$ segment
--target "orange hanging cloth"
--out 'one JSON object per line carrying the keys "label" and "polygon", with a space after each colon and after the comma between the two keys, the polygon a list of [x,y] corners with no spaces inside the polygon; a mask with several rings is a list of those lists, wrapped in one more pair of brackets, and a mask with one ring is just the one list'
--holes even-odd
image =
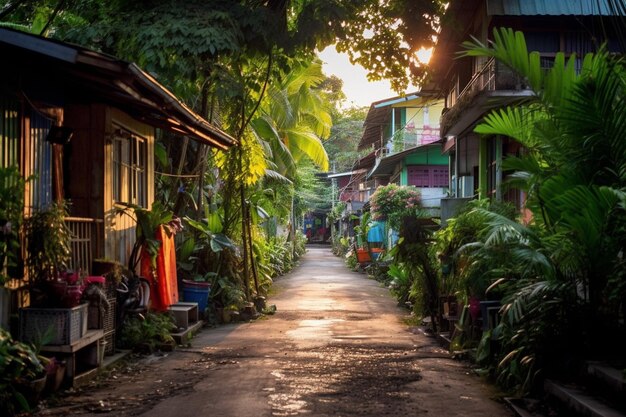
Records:
{"label": "orange hanging cloth", "polygon": [[144,251],[142,252],[141,269],[142,275],[147,278],[150,283],[150,309],[156,311],[164,311],[168,309],[170,305],[178,302],[179,298],[177,280],[175,246],[173,233],[167,234],[162,225],[157,232],[156,237],[161,243],[156,262],[156,274],[150,274],[150,256]]}

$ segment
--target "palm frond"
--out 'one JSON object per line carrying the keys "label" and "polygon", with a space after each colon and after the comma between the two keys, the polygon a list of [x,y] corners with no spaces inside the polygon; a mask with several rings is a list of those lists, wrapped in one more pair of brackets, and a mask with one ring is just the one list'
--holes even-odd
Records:
{"label": "palm frond", "polygon": [[304,130],[289,130],[285,132],[287,137],[288,143],[287,145],[296,161],[307,155],[321,170],[326,171],[329,169],[329,165],[328,156],[324,147],[319,137],[312,132]]}
{"label": "palm frond", "polygon": [[280,174],[280,173],[270,169],[266,169],[265,174],[268,178],[287,184],[293,184],[293,182],[288,178]]}

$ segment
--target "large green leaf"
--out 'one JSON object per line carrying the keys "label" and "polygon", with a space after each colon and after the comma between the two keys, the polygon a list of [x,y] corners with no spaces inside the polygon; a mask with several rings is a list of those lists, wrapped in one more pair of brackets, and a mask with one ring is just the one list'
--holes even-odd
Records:
{"label": "large green leaf", "polygon": [[232,240],[225,235],[220,233],[212,235],[210,242],[211,249],[215,252],[219,252],[225,249],[234,249],[235,245]]}

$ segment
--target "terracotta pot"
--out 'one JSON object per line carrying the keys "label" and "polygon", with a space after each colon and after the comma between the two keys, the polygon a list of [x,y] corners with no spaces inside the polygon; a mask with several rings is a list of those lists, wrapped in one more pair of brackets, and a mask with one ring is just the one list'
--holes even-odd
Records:
{"label": "terracotta pot", "polygon": [[357,251],[357,260],[360,264],[361,263],[371,262],[371,258],[368,250],[367,250],[363,248],[358,248]]}

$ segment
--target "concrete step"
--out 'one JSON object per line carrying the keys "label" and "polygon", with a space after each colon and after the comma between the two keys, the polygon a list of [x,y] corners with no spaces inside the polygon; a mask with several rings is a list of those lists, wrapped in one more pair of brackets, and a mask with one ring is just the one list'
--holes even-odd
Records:
{"label": "concrete step", "polygon": [[540,401],[527,398],[523,398],[505,397],[504,401],[510,409],[514,412],[516,416],[521,417],[544,417],[548,416],[551,410],[546,410],[546,412],[542,409],[543,403]]}
{"label": "concrete step", "polygon": [[556,381],[546,380],[544,383],[544,390],[549,396],[558,401],[563,408],[568,410],[568,415],[576,416],[597,417],[626,417],[626,414],[614,408],[603,400],[588,393],[576,387],[566,385]]}
{"label": "concrete step", "polygon": [[171,335],[177,344],[184,344],[188,343],[195,333],[197,333],[202,327],[204,323],[201,319],[196,322],[191,324],[185,329],[181,331],[171,334]]}
{"label": "concrete step", "polygon": [[587,377],[598,384],[594,384],[594,386],[601,385],[603,389],[609,390],[610,392],[623,399],[626,399],[626,383],[623,370],[618,369],[602,362],[588,361],[586,370],[587,374]]}

